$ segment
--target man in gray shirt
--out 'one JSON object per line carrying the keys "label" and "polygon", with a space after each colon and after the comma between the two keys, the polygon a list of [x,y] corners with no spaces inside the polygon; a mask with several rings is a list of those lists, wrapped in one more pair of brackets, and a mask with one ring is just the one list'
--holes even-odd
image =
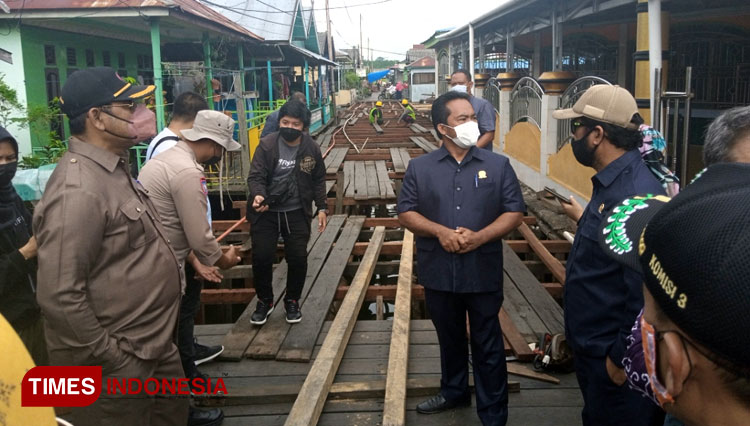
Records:
{"label": "man in gray shirt", "polygon": [[468,71],[462,69],[454,72],[451,76],[450,85],[452,90],[468,93],[470,97],[470,102],[475,112],[480,132],[480,136],[476,146],[492,151],[492,143],[494,138],[496,125],[496,116],[494,107],[487,101],[472,94],[473,84],[471,76]]}

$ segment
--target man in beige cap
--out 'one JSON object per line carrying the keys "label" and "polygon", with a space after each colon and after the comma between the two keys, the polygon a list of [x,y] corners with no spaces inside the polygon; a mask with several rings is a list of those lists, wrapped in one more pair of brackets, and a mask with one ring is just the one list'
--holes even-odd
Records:
{"label": "man in beige cap", "polygon": [[592,177],[593,191],[588,205],[584,210],[571,196],[571,203],[561,203],[567,214],[579,224],[566,266],[566,281],[564,291],[565,323],[567,341],[575,353],[575,369],[584,402],[582,425],[650,425],[658,413],[658,408],[649,400],[624,385],[626,379],[623,364],[627,338],[634,320],[643,306],[640,274],[611,259],[598,244],[598,230],[604,215],[623,199],[638,194],[664,195],[664,189],[644,163],[638,149],[643,139],[638,126],[642,120],[638,114],[635,99],[628,91],[618,86],[598,85],[588,89],[571,109],[553,111],[553,117],[557,119],[571,119],[572,149],[576,160],[584,166],[593,168],[597,173]]}
{"label": "man in beige cap", "polygon": [[[241,145],[232,139],[235,121],[219,111],[203,110],[198,112],[191,129],[182,130],[180,139],[175,146],[150,160],[140,172],[139,179],[147,190],[157,209],[179,261],[183,265],[191,251],[202,264],[227,269],[237,264],[240,260],[236,248],[232,246],[227,252],[223,253],[206,219],[207,209],[207,192],[206,181],[201,164],[216,164],[225,151],[235,151],[241,149]],[[194,383],[196,379],[207,380],[198,370],[194,361],[192,327],[187,327],[178,337],[181,358],[185,375]],[[204,411],[191,410],[191,425],[209,425],[218,424],[223,416],[219,409]],[[195,313],[200,299],[183,300],[181,310]],[[205,417],[204,421],[199,421],[198,417]],[[181,320],[187,319],[181,314]],[[198,287],[201,281],[196,280]]]}

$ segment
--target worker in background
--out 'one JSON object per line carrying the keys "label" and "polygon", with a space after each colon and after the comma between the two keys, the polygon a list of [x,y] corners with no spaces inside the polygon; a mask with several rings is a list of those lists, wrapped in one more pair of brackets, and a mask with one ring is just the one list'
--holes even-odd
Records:
{"label": "worker in background", "polygon": [[[750,165],[738,163],[719,163],[710,166],[697,178],[672,199],[647,193],[626,199],[609,214],[598,234],[601,246],[607,254],[625,267],[641,271],[643,278],[642,292],[645,302],[643,313],[630,338],[642,340],[639,357],[633,356],[627,380],[655,406],[660,406],[670,415],[690,425],[750,425],[750,317],[746,314],[750,308],[750,288],[747,284],[750,273],[747,244],[750,239],[750,219],[745,208],[750,202]],[[664,425],[682,424],[670,418]]]}
{"label": "worker in background", "polygon": [[[323,232],[327,224],[327,212],[325,181],[325,167],[319,147],[306,131],[310,126],[311,113],[304,103],[292,99],[280,108],[280,131],[262,138],[253,158],[248,179],[249,192],[247,218],[251,225],[252,256],[254,280],[258,301],[250,322],[262,326],[275,308],[275,302],[272,285],[273,264],[276,257],[277,243],[280,234],[284,241],[284,257],[288,266],[287,283],[284,301],[287,323],[293,324],[301,321],[302,317],[299,302],[307,271],[307,246],[311,231],[311,219],[316,216],[318,220],[318,232]],[[314,201],[317,211],[311,209]]]}
{"label": "worker in background", "polygon": [[375,106],[370,110],[369,115],[369,120],[371,124],[377,123],[379,125],[383,125],[383,115],[382,111],[383,101],[376,101]]}
{"label": "worker in background", "polygon": [[436,99],[432,107],[432,120],[435,130],[443,140],[441,148],[409,162],[398,201],[398,218],[402,226],[412,231],[416,237],[418,275],[425,288],[425,300],[438,336],[441,361],[441,389],[437,395],[418,404],[415,409],[422,414],[432,414],[455,408],[472,405],[469,386],[469,343],[467,339],[467,317],[470,326],[471,351],[478,415],[484,425],[506,425],[508,416],[507,367],[498,313],[503,301],[503,248],[501,238],[519,225],[526,209],[518,180],[507,158],[475,147],[479,134],[473,109],[467,94],[450,91]]}
{"label": "worker in background", "polygon": [[16,139],[4,128],[0,126],[0,278],[0,314],[6,318],[21,339],[37,365],[47,365],[47,354],[41,313],[36,301],[37,273],[37,244],[32,232],[31,215],[12,185],[12,180],[16,173],[18,162],[18,145]]}
{"label": "worker in background", "polygon": [[398,122],[404,122],[406,126],[410,125],[416,122],[416,112],[412,105],[411,105],[407,99],[403,99],[401,102],[404,111],[400,117]]}
{"label": "worker in background", "polygon": [[592,178],[593,190],[590,201],[585,210],[570,196],[571,203],[560,203],[566,214],[579,224],[566,266],[566,279],[564,291],[565,325],[567,341],[574,353],[576,374],[584,402],[582,417],[584,426],[622,425],[626,426],[651,425],[663,415],[653,403],[625,386],[626,376],[622,362],[633,323],[642,307],[641,275],[609,258],[598,244],[599,229],[605,213],[625,198],[642,193],[665,195],[665,190],[645,164],[638,149],[643,140],[637,123],[638,111],[636,101],[628,91],[618,86],[598,85],[588,88],[572,108],[553,111],[554,119],[571,119],[572,151],[577,162],[596,171]]}
{"label": "worker in background", "polygon": [[[130,176],[127,158],[129,147],[156,134],[156,116],[144,105],[144,98],[153,92],[154,86],[137,86],[124,82],[110,66],[80,69],[68,76],[60,97],[61,109],[69,118],[71,136],[68,150],[59,161],[34,212],[33,229],[37,240],[39,261],[37,299],[45,319],[45,332],[51,366],[102,366],[102,395],[107,394],[106,384],[110,378],[171,379],[185,377],[174,340],[180,303],[182,269],[146,190]],[[142,394],[126,396],[119,394],[99,398],[91,406],[71,408],[74,425],[166,425],[185,426],[188,422],[189,402],[183,398],[167,398]]]}
{"label": "worker in background", "polygon": [[398,81],[396,85],[395,86],[395,99],[402,99],[403,94],[403,90],[405,87],[404,83],[402,81]]}
{"label": "worker in background", "polygon": [[[279,131],[279,110],[276,110],[268,115],[260,137],[261,139],[269,134]],[[294,91],[290,96],[288,100],[296,100],[306,104],[306,98],[304,93],[298,91]]]}
{"label": "worker in background", "polygon": [[475,112],[479,126],[480,135],[477,146],[491,151],[496,127],[496,115],[494,107],[486,100],[473,95],[473,83],[472,78],[469,72],[465,70],[457,70],[451,76],[450,84],[451,90],[467,93],[470,97],[470,101]]}
{"label": "worker in background", "polygon": [[[207,189],[202,164],[216,164],[225,152],[241,150],[241,145],[232,139],[235,121],[219,111],[203,110],[198,112],[192,128],[183,130],[181,140],[172,148],[149,161],[142,169],[139,177],[160,214],[162,223],[177,255],[178,260],[183,266],[189,253],[195,256],[201,265],[212,265],[207,275],[215,274],[214,282],[222,280],[217,268],[229,269],[240,261],[236,248],[232,245],[224,254],[205,218],[207,206],[206,201]],[[193,332],[193,319],[200,305],[201,280],[193,280],[182,299],[178,340],[180,355],[185,374],[194,384],[194,379],[206,380],[206,376],[199,371],[196,365],[199,356],[213,359],[223,351],[223,346],[207,347],[208,354],[196,353]],[[191,410],[192,415],[204,417],[207,421],[220,421],[224,414],[218,409],[203,411]]]}

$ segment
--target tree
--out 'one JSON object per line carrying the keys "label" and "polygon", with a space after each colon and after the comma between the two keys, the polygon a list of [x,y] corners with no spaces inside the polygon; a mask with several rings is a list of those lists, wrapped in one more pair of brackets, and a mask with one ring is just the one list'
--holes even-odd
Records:
{"label": "tree", "polygon": [[0,73],[0,126],[7,127],[12,124],[16,124],[24,127],[24,120],[23,116],[25,113],[23,105],[18,100],[17,91],[8,85],[4,80],[4,74]]}

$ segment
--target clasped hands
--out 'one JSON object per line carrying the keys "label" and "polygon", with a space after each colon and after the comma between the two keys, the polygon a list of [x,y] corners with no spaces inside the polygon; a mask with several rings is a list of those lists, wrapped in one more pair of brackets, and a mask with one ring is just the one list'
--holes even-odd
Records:
{"label": "clasped hands", "polygon": [[470,252],[476,249],[486,242],[481,232],[476,232],[463,227],[458,227],[454,230],[444,227],[439,231],[437,236],[441,245],[445,251],[452,253],[457,253],[461,254]]}

